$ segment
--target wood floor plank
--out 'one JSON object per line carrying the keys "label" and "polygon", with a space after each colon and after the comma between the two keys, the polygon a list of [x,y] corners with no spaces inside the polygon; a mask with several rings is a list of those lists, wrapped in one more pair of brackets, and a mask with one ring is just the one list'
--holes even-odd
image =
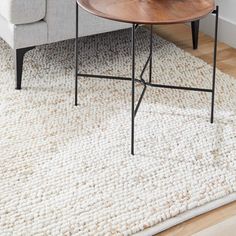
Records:
{"label": "wood floor plank", "polygon": [[[190,27],[182,24],[180,25],[173,25],[155,26],[154,31],[160,36],[174,43],[179,47],[185,50],[193,55],[198,57],[204,60],[208,63],[212,64],[212,57],[214,41],[211,37],[206,35],[203,33],[199,33],[199,47],[196,51],[192,49],[192,40]],[[225,43],[219,42],[218,45],[218,59],[217,57],[218,68],[224,72],[233,76],[236,77],[236,49],[232,48]]]}
{"label": "wood floor plank", "polygon": [[230,218],[225,220],[224,221],[214,225],[215,226],[208,227],[208,228],[201,231],[195,234],[192,235],[195,236],[217,236],[228,235],[232,235],[230,236],[236,235],[236,216],[234,216]]}

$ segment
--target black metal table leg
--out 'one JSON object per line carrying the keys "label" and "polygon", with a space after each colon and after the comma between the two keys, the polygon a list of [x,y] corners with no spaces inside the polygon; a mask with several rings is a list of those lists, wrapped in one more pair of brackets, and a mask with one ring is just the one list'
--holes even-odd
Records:
{"label": "black metal table leg", "polygon": [[132,27],[132,41],[131,45],[132,55],[132,101],[131,110],[132,108],[131,117],[131,154],[134,155],[134,128],[135,110],[135,103],[134,105],[135,99],[135,24],[133,24]]}
{"label": "black metal table leg", "polygon": [[214,110],[215,94],[215,84],[216,74],[217,52],[217,48],[218,32],[218,27],[219,11],[219,6],[217,6],[215,11],[214,12],[216,16],[215,23],[215,32],[214,47],[214,51],[213,68],[213,75],[212,92],[212,96],[211,113],[211,123],[215,122],[214,121]]}
{"label": "black metal table leg", "polygon": [[152,81],[152,53],[153,49],[152,51],[153,45],[153,25],[151,25],[150,28],[150,55],[149,70],[149,83],[153,82]]}
{"label": "black metal table leg", "polygon": [[78,104],[78,15],[79,7],[77,1],[76,2],[76,30],[75,47],[75,56],[76,60],[75,71],[75,106],[79,105]]}

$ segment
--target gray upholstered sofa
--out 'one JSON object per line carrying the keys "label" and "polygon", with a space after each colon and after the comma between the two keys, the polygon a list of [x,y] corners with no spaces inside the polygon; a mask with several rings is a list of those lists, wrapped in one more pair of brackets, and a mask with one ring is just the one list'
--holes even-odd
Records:
{"label": "gray upholstered sofa", "polygon": [[[21,89],[23,59],[26,52],[38,45],[46,44],[58,41],[74,38],[75,34],[75,0],[0,0],[0,37],[6,41],[14,51],[15,55],[16,87],[16,89]],[[85,36],[105,32],[116,30],[129,27],[129,25],[127,24],[115,22],[95,17],[81,10],[80,13],[80,36]],[[196,22],[192,24],[193,28],[193,32],[195,36],[199,25]],[[195,48],[197,47],[197,37],[193,37]]]}

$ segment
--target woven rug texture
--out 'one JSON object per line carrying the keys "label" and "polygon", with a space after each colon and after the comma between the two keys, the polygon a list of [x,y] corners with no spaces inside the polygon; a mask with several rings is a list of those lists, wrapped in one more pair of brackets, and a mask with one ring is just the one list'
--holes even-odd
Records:
{"label": "woven rug texture", "polygon": [[[215,200],[236,192],[236,80],[218,70],[216,81],[215,124],[210,124],[211,95],[206,93],[152,88],[148,87],[135,121],[135,156],[130,155],[131,101],[131,82],[84,78],[79,78],[79,106],[74,107],[74,44],[73,40],[38,47],[27,54],[25,58],[22,91],[14,90],[14,74],[11,50],[4,41],[0,41],[0,236],[17,235],[131,235],[153,226]],[[211,88],[212,74],[212,67],[201,60],[188,54],[171,43],[155,35],[153,53],[153,82],[165,84]],[[130,30],[124,30],[80,39],[80,63],[81,72],[127,76],[131,76]],[[149,32],[145,29],[139,29],[137,36],[136,68],[138,77],[148,56]],[[136,100],[142,91],[142,86],[136,83]],[[143,77],[148,80],[148,70]]]}

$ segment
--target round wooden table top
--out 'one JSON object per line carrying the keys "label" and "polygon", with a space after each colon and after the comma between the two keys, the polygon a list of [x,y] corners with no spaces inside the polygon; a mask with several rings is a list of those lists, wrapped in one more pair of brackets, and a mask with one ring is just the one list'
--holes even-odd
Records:
{"label": "round wooden table top", "polygon": [[188,22],[200,19],[212,12],[215,8],[215,4],[214,0],[77,0],[78,5],[90,13],[100,17],[118,21],[130,23],[145,24],[168,24]]}

